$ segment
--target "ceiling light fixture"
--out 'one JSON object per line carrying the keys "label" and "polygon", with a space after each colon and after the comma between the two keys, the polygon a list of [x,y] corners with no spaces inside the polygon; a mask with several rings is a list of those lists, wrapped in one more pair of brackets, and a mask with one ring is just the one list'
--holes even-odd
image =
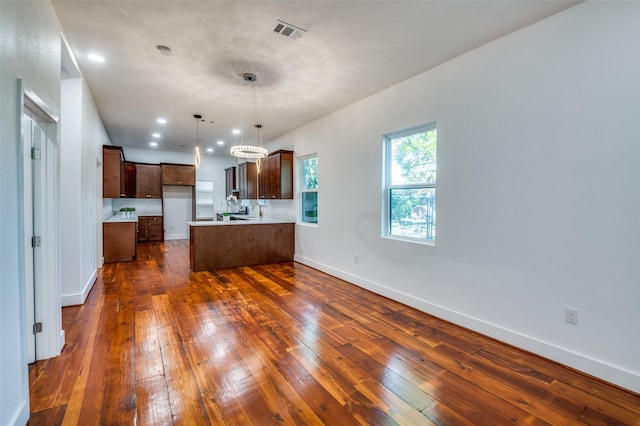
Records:
{"label": "ceiling light fixture", "polygon": [[200,168],[200,155],[198,143],[199,135],[199,122],[202,117],[202,116],[198,114],[194,114],[194,116],[193,116],[196,120],[196,133],[195,154],[195,158],[194,163],[196,168]]}
{"label": "ceiling light fixture", "polygon": [[214,149],[210,147],[208,149],[207,147],[207,152],[212,153],[214,152]]}
{"label": "ceiling light fixture", "polygon": [[[246,158],[259,159],[267,157],[268,151],[262,147],[262,134],[261,132],[262,124],[255,124],[255,128],[257,129],[257,145],[244,145],[244,132],[238,131],[239,132],[233,131],[234,134],[241,134],[239,144],[236,136],[234,143],[230,150],[231,155],[241,158]],[[251,87],[253,93],[254,107],[254,111],[257,119],[257,98],[255,88],[255,83],[257,79],[257,75],[250,73],[245,73],[243,76],[244,84],[240,112],[240,124],[243,120],[243,114],[248,88]]]}
{"label": "ceiling light fixture", "polygon": [[88,54],[88,58],[93,61],[95,62],[99,62],[101,63],[105,61],[105,58],[97,54],[91,53],[92,54]]}
{"label": "ceiling light fixture", "polygon": [[167,120],[163,118],[158,118],[157,121],[159,124],[166,124],[167,122]]}
{"label": "ceiling light fixture", "polygon": [[218,140],[217,143],[219,145],[224,145],[224,141],[220,140]]}
{"label": "ceiling light fixture", "polygon": [[161,136],[161,134],[159,133],[154,133],[151,135],[155,138],[160,138]]}
{"label": "ceiling light fixture", "polygon": [[149,145],[153,147],[157,147],[158,143],[157,145],[157,142],[149,142]]}

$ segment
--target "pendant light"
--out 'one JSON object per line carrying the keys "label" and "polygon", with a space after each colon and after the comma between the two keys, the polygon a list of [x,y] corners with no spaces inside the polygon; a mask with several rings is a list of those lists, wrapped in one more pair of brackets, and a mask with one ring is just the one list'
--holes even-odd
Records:
{"label": "pendant light", "polygon": [[196,119],[196,131],[195,152],[195,158],[194,163],[196,168],[200,168],[201,157],[200,159],[199,142],[199,121],[201,120],[202,116],[198,114],[194,114],[194,118]]}
{"label": "pendant light", "polygon": [[[230,150],[231,155],[240,158],[244,158],[259,159],[267,157],[268,151],[262,147],[262,139],[261,124],[255,124],[255,128],[257,129],[257,145],[244,145],[244,131],[241,129],[239,134],[240,140],[237,144],[238,135],[236,135],[236,139]],[[240,112],[240,121],[242,124],[243,114],[245,107],[248,88],[251,88],[253,94],[254,108],[257,121],[257,98],[255,88],[255,83],[257,79],[257,75],[250,73],[245,73],[243,76],[244,84]]]}

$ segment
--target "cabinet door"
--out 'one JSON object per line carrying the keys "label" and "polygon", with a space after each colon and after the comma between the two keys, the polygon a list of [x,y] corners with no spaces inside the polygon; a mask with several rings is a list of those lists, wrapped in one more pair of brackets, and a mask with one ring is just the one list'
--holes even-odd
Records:
{"label": "cabinet door", "polygon": [[232,195],[234,190],[236,189],[236,167],[230,167],[225,170],[225,198],[230,195]]}
{"label": "cabinet door", "polygon": [[246,184],[245,183],[246,189],[245,194],[246,194],[244,198],[249,199],[258,199],[257,192],[257,167],[256,163],[247,163],[246,170],[246,174],[245,178]]}
{"label": "cabinet door", "polygon": [[140,164],[136,164],[136,198],[162,198],[162,190],[161,169],[160,165]]}
{"label": "cabinet door", "polygon": [[257,199],[257,167],[256,163],[250,162],[245,163],[238,164],[238,183],[239,195],[241,199]]}
{"label": "cabinet door", "polygon": [[293,152],[289,151],[284,151],[279,154],[278,174],[279,174],[278,182],[279,190],[278,199],[293,199],[294,194],[293,189]]}
{"label": "cabinet door", "polygon": [[195,186],[195,166],[189,165],[161,164],[162,174],[162,184],[167,185],[178,185]]}
{"label": "cabinet door", "polygon": [[126,222],[122,223],[103,223],[103,247],[104,263],[124,261],[130,261],[135,259],[136,251],[136,242],[135,238],[136,230],[136,226],[135,222]]}
{"label": "cabinet door", "polygon": [[147,217],[145,216],[139,216],[138,219],[137,229],[138,235],[137,241],[140,242],[144,242],[148,241],[148,234]]}
{"label": "cabinet door", "polygon": [[131,198],[136,198],[136,167],[135,163],[129,162],[125,162],[124,167],[124,197]]}
{"label": "cabinet door", "polygon": [[269,191],[269,198],[274,199],[280,199],[281,195],[280,190],[280,156],[281,155],[277,154],[270,157],[268,172],[269,181],[268,185]]}
{"label": "cabinet door", "polygon": [[121,190],[121,186],[123,178],[122,173],[123,153],[120,147],[103,146],[103,198],[120,198]]}
{"label": "cabinet door", "polygon": [[259,199],[268,199],[272,198],[271,179],[272,171],[274,162],[273,160],[274,156],[269,156],[261,160],[260,172],[259,177]]}
{"label": "cabinet door", "polygon": [[150,216],[147,218],[148,234],[148,241],[163,241],[164,232],[163,229],[163,218],[160,216]]}

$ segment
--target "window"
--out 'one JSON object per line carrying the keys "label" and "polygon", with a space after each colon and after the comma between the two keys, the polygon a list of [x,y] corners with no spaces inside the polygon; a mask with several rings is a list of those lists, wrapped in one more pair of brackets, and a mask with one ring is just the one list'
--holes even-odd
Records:
{"label": "window", "polygon": [[433,242],[435,238],[436,208],[435,210],[437,132],[435,123],[429,124],[393,133],[385,136],[384,140],[385,150],[385,207],[384,222],[385,236],[415,241]]}
{"label": "window", "polygon": [[317,224],[318,204],[318,179],[317,158],[317,154],[312,155],[300,158],[300,165],[299,169],[301,172],[300,176],[301,188],[301,221],[307,223]]}

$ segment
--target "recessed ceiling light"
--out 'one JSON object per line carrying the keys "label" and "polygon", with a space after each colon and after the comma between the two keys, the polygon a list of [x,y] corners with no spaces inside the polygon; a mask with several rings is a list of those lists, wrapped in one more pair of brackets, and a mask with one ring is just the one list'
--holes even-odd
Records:
{"label": "recessed ceiling light", "polygon": [[158,117],[157,122],[161,124],[166,124],[167,122],[167,120],[163,118],[159,118]]}
{"label": "recessed ceiling light", "polygon": [[161,136],[162,135],[158,133],[154,133],[151,135],[155,138],[160,138]]}
{"label": "recessed ceiling light", "polygon": [[158,145],[157,142],[150,142],[149,145],[153,147],[156,147]]}
{"label": "recessed ceiling light", "polygon": [[91,53],[93,54],[89,54],[88,57],[89,59],[95,62],[99,62],[101,63],[105,61],[105,58],[102,56],[97,54]]}
{"label": "recessed ceiling light", "polygon": [[206,151],[210,153],[214,152],[214,149],[212,148],[207,148]]}
{"label": "recessed ceiling light", "polygon": [[239,134],[242,132],[238,129],[233,129],[232,132],[234,134]]}
{"label": "recessed ceiling light", "polygon": [[224,141],[220,140],[218,140],[217,143],[219,145],[224,145]]}

